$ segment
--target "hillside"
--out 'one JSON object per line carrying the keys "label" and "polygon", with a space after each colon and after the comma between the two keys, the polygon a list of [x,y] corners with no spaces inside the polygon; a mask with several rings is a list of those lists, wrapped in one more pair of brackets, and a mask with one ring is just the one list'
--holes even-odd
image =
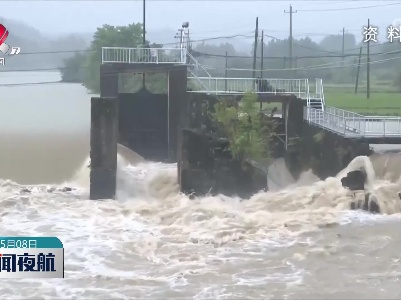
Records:
{"label": "hillside", "polygon": [[2,68],[2,70],[19,69],[36,69],[55,68],[63,65],[63,60],[71,56],[71,54],[67,53],[28,54],[30,53],[66,51],[80,49],[85,49],[89,44],[89,40],[85,35],[81,34],[59,35],[61,36],[49,38],[45,36],[38,30],[24,23],[10,19],[2,18],[2,24],[6,26],[10,33],[7,42],[10,46],[17,46],[21,47],[21,53],[17,56],[11,57],[7,57],[6,62],[6,66]]}

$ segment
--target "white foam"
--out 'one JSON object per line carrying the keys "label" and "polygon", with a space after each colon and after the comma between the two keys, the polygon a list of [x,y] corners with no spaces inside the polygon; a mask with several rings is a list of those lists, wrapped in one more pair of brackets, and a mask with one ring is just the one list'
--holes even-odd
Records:
{"label": "white foam", "polygon": [[[178,192],[176,164],[170,164],[135,162],[129,163],[122,154],[118,159],[118,200],[88,201],[84,177],[89,175],[86,161],[73,180],[67,182],[74,188],[83,188],[69,192],[47,192],[49,186],[28,186],[33,192],[26,194],[19,193],[25,187],[7,180],[0,182],[0,205],[2,216],[0,223],[4,235],[41,236],[58,236],[64,244],[66,256],[65,263],[66,279],[53,282],[55,286],[34,279],[26,282],[36,283],[37,297],[46,298],[58,297],[69,298],[83,297],[96,298],[106,294],[121,298],[159,296],[166,290],[176,293],[183,293],[190,298],[199,299],[225,297],[238,295],[234,292],[215,286],[199,286],[193,276],[219,276],[223,265],[232,264],[239,270],[242,264],[248,264],[248,269],[232,277],[222,276],[226,282],[248,286],[278,283],[290,286],[300,284],[306,273],[305,269],[286,263],[283,270],[275,269],[268,271],[267,262],[287,249],[295,247],[311,247],[315,242],[308,233],[319,231],[333,224],[388,222],[399,219],[400,208],[396,205],[401,200],[390,197],[400,184],[376,178],[370,159],[358,157],[339,176],[318,182],[310,172],[305,173],[302,183],[289,180],[285,170],[276,172],[275,178],[278,183],[278,191],[258,193],[246,201],[223,196],[200,197],[192,200]],[[348,171],[361,167],[366,168],[372,192],[377,191],[379,200],[386,205],[391,216],[348,211],[350,199],[339,180]],[[16,295],[28,297],[9,281],[3,281],[6,288],[2,296],[12,299]],[[266,272],[249,275],[251,266],[254,262]]]}

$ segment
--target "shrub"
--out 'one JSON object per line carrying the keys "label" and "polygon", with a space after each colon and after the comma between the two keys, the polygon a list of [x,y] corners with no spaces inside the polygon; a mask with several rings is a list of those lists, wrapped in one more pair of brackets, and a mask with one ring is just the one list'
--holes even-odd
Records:
{"label": "shrub", "polygon": [[255,109],[257,101],[257,94],[248,93],[244,95],[243,99],[239,105],[236,104],[236,100],[222,100],[215,104],[215,111],[212,115],[213,120],[218,123],[219,127],[229,140],[231,150],[233,157],[241,161],[247,159],[258,160],[270,157],[270,144],[271,138],[274,133],[274,129],[273,122],[267,122],[263,121],[260,113]]}

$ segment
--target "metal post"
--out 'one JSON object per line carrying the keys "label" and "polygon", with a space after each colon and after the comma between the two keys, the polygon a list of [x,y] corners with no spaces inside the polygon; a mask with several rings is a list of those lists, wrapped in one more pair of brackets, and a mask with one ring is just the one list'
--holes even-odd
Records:
{"label": "metal post", "polygon": [[228,53],[226,50],[225,61],[225,91],[227,91],[227,85],[228,69],[227,71],[228,67]]}
{"label": "metal post", "polygon": [[293,66],[292,65],[293,47],[293,34],[292,30],[293,28],[292,17],[293,13],[297,13],[297,11],[293,11],[292,6],[291,4],[289,12],[285,11],[283,12],[285,13],[289,13],[290,15],[290,28],[289,45],[289,67],[291,70]]}
{"label": "metal post", "polygon": [[[261,44],[261,66],[260,75],[262,82],[261,81],[262,87],[264,86],[263,84],[264,70],[263,72],[264,66],[264,32],[262,29]],[[260,111],[262,111],[262,100],[260,100]],[[268,92],[263,90],[262,90],[264,92]]]}
{"label": "metal post", "polygon": [[343,28],[342,33],[342,69],[344,66],[344,56],[345,48],[344,50],[345,44],[345,28]]}
{"label": "metal post", "polygon": [[255,35],[254,44],[253,65],[253,77],[255,80],[256,74],[256,61],[257,51],[258,33],[258,16],[256,19]]}
{"label": "metal post", "polygon": [[264,74],[264,70],[263,72],[264,66],[264,32],[262,29],[261,44],[261,66],[260,75],[263,80]]}
{"label": "metal post", "polygon": [[[371,98],[370,97],[370,40],[368,40],[367,45],[367,99]],[[368,18],[368,28],[370,28],[370,21]]]}
{"label": "metal post", "polygon": [[[143,0],[143,47],[146,48],[146,4],[146,0]],[[143,78],[142,83],[143,88],[145,88],[145,71],[143,74]]]}
{"label": "metal post", "polygon": [[360,47],[359,57],[358,61],[358,65],[356,79],[355,90],[355,94],[357,93],[359,80],[359,76],[361,61],[362,51],[362,47]]}

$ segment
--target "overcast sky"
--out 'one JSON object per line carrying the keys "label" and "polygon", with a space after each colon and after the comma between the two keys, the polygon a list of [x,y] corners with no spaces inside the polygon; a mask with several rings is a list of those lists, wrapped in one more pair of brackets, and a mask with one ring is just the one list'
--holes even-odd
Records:
{"label": "overcast sky", "polygon": [[[293,15],[294,37],[309,35],[321,39],[324,35],[341,33],[343,27],[349,32],[362,37],[363,26],[367,25],[367,19],[370,18],[372,24],[378,26],[382,41],[386,39],[386,28],[392,23],[394,19],[401,18],[401,2],[384,0],[376,1],[339,1],[335,0],[327,1],[265,1],[250,1],[246,0],[238,1],[204,1],[188,0],[184,1],[146,0],[146,22],[148,31],[165,28],[176,29],[180,27],[183,21],[189,21],[192,38],[197,39],[236,34],[251,34],[255,26],[255,18],[259,16],[259,28],[264,30],[266,34],[281,38],[288,36],[289,28],[289,14],[285,14],[284,10],[289,10],[290,2],[298,12]],[[113,25],[124,25],[134,22],[142,22],[142,0],[110,1],[37,1],[1,0],[1,13],[3,17],[22,21],[46,33],[94,32],[98,26],[107,23]],[[369,8],[361,7],[376,6]]]}

